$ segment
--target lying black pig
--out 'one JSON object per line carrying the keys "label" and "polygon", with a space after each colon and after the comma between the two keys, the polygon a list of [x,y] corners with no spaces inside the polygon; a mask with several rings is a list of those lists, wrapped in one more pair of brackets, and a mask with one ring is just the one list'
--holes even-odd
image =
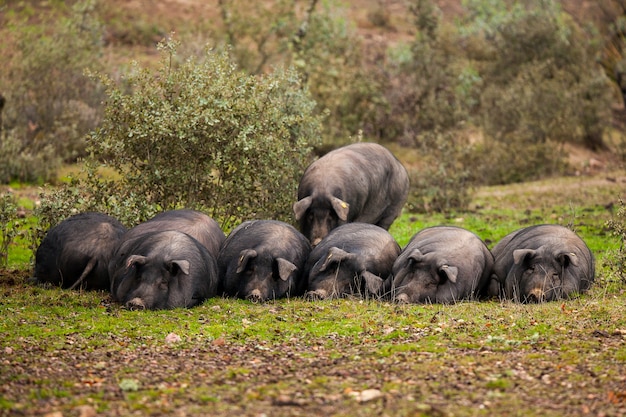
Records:
{"label": "lying black pig", "polygon": [[313,249],[305,266],[305,274],[308,278],[308,289],[306,296],[312,299],[320,299],[341,297],[351,295],[356,295],[364,297],[373,296],[379,296],[385,279],[391,274],[393,264],[400,252],[400,247],[391,235],[381,227],[365,223],[348,223],[334,229]]}
{"label": "lying black pig", "polygon": [[311,249],[309,241],[291,225],[283,222],[271,220],[245,221],[230,233],[223,245],[218,258],[218,266],[222,280],[225,294],[258,302],[295,295],[301,295],[307,285],[303,277],[303,268]]}
{"label": "lying black pig", "polygon": [[88,212],[71,216],[49,230],[38,248],[35,257],[34,280],[39,283],[49,283],[66,288],[73,288],[80,287],[92,290],[109,290],[110,282],[108,271],[108,264],[113,251],[126,229],[117,219],[102,213],[94,212]]}
{"label": "lying black pig", "polygon": [[150,219],[144,222],[139,224],[128,231],[124,239],[129,239],[135,236],[149,232],[171,230],[183,232],[193,237],[206,247],[213,256],[217,258],[221,245],[225,239],[225,235],[216,221],[207,215],[199,211],[188,209],[180,209],[162,212]]}
{"label": "lying black pig", "polygon": [[415,234],[394,263],[391,295],[394,301],[404,303],[453,303],[460,300],[476,298],[488,283],[493,265],[493,257],[486,245],[477,235],[463,228],[450,226],[437,226],[424,229]]}
{"label": "lying black pig", "polygon": [[171,231],[150,232],[123,240],[117,249],[109,266],[112,283],[111,290],[113,299],[131,309],[169,309],[183,307],[192,307],[201,303],[206,299],[216,295],[218,284],[218,274],[216,260],[202,244],[192,237],[183,232]]}
{"label": "lying black pig", "polygon": [[513,232],[503,238],[492,250],[495,261],[492,278],[498,283],[501,297],[521,302],[539,302],[556,300],[587,291],[591,286],[595,277],[595,263],[593,255],[583,240],[574,232],[564,226],[544,224],[527,227]]}

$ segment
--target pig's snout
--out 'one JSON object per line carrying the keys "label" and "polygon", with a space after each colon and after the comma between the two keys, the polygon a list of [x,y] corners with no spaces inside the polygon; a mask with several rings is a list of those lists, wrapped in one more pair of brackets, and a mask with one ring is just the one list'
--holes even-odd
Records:
{"label": "pig's snout", "polygon": [[126,302],[125,307],[130,310],[142,310],[146,309],[145,303],[144,302],[141,298],[137,297],[136,297]]}
{"label": "pig's snout", "polygon": [[526,301],[532,303],[537,303],[542,302],[545,298],[545,292],[540,288],[533,288],[526,297]]}
{"label": "pig's snout", "polygon": [[322,289],[318,289],[314,291],[310,291],[306,293],[306,297],[310,300],[321,300],[327,298],[327,291]]}
{"label": "pig's snout", "polygon": [[399,304],[408,304],[410,300],[409,301],[409,296],[405,293],[401,293],[397,295],[396,296],[394,300],[394,301]]}
{"label": "pig's snout", "polygon": [[250,301],[254,303],[258,303],[263,301],[263,299],[261,293],[259,289],[254,289],[248,294],[246,298]]}

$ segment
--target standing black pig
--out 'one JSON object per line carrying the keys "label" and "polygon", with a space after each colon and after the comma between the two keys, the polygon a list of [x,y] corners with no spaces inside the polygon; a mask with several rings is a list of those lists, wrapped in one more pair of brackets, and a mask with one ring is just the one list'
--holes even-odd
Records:
{"label": "standing black pig", "polygon": [[308,286],[307,297],[313,299],[320,299],[340,297],[354,294],[364,296],[372,295],[378,296],[385,280],[391,273],[393,264],[401,250],[394,238],[384,229],[376,225],[355,222],[342,225],[334,229],[313,249],[305,266],[305,275],[308,279]]}
{"label": "standing black pig", "polygon": [[218,266],[225,293],[230,296],[235,296],[257,302],[289,296],[302,295],[306,286],[306,282],[302,275],[305,263],[311,250],[310,242],[291,225],[283,222],[271,220],[256,220],[244,222],[231,232],[223,245],[218,258]]}
{"label": "standing black pig", "polygon": [[335,227],[348,222],[361,222],[375,224],[387,230],[395,219],[400,214],[408,196],[409,182],[407,171],[391,152],[384,147],[375,143],[355,143],[337,149],[328,153],[307,167],[300,182],[298,190],[298,201],[292,206],[301,231],[315,246]]}
{"label": "standing black pig", "polygon": [[217,259],[221,245],[225,239],[225,235],[215,220],[203,213],[195,210],[184,209],[166,211],[158,214],[149,220],[139,224],[128,231],[124,239],[130,239],[138,235],[156,231],[173,230],[183,232],[193,237],[206,247],[213,256]]}
{"label": "standing black pig", "polygon": [[149,232],[124,239],[117,249],[109,266],[112,281],[111,292],[114,300],[131,309],[169,309],[183,307],[192,307],[201,303],[206,299],[216,295],[218,284],[218,274],[216,261],[206,248],[190,235],[178,231],[170,230],[166,231]]}
{"label": "standing black pig", "polygon": [[489,281],[494,261],[491,253],[485,244],[477,235],[463,228],[451,226],[436,226],[424,229],[414,235],[394,264],[391,294],[395,302],[410,303],[423,303],[427,302],[452,303],[464,299],[470,299],[479,296]]}
{"label": "standing black pig", "polygon": [[521,302],[540,302],[561,299],[577,293],[583,293],[589,289],[595,279],[595,263],[593,255],[583,240],[574,232],[563,226],[545,224],[523,228],[506,235],[492,250],[495,261],[492,278],[498,285],[502,297]]}
{"label": "standing black pig", "polygon": [[102,213],[88,212],[71,216],[49,230],[38,248],[35,256],[34,281],[41,283],[49,283],[66,288],[72,288],[81,287],[92,290],[107,290],[110,285],[107,267],[113,251],[126,229],[117,219]]}

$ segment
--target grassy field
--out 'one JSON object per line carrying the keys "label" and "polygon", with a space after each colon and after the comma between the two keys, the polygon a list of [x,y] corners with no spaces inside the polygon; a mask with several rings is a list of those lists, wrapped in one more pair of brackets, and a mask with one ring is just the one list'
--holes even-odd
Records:
{"label": "grassy field", "polygon": [[523,305],[497,301],[465,302],[454,305],[396,305],[374,300],[348,299],[312,302],[294,298],[261,304],[217,298],[191,310],[157,311],[128,311],[112,303],[107,293],[66,291],[36,287],[25,282],[31,271],[23,257],[0,275],[0,415],[94,416],[151,415],[279,416],[283,415],[390,416],[626,416],[626,283],[617,280],[605,262],[620,244],[604,223],[611,218],[620,197],[625,200],[626,173],[620,172],[592,177],[572,177],[477,190],[470,212],[434,215],[404,213],[390,231],[403,246],[418,229],[435,224],[455,224],[474,231],[492,246],[504,235],[520,227],[540,223],[557,223],[572,227],[585,239],[598,260],[596,283],[591,292],[573,300],[535,305]]}

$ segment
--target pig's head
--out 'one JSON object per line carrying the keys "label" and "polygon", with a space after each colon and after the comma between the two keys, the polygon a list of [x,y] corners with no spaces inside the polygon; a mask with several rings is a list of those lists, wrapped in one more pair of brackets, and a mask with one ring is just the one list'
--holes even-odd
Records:
{"label": "pig's head", "polygon": [[542,246],[536,249],[518,249],[513,252],[513,265],[508,274],[505,284],[506,293],[515,299],[524,302],[540,302],[556,300],[580,290],[580,272],[579,265],[580,261],[574,252],[562,251],[554,252],[546,246]]}
{"label": "pig's head", "polygon": [[191,306],[196,304],[193,295],[193,286],[190,280],[190,264],[188,260],[170,260],[156,259],[139,255],[130,255],[126,261],[125,268],[116,292],[116,298],[129,309],[165,309]]}
{"label": "pig's head", "polygon": [[248,249],[241,251],[236,267],[237,283],[231,283],[239,286],[236,292],[240,298],[244,298],[256,302],[262,302],[271,299],[283,297],[293,290],[298,272],[298,267],[286,259],[278,257],[276,259],[269,254],[259,254],[255,249]]}
{"label": "pig's head", "polygon": [[453,302],[456,294],[454,286],[457,280],[458,269],[454,266],[449,265],[447,261],[434,253],[423,254],[416,248],[409,252],[407,256],[403,256],[397,259],[393,268],[393,280],[392,295],[395,302],[403,303]]}
{"label": "pig's head", "polygon": [[373,273],[366,270],[358,255],[348,252],[336,247],[331,247],[326,256],[321,258],[312,268],[309,275],[309,289],[306,296],[311,299],[317,299],[334,298],[352,294],[372,294],[377,295],[380,291],[383,283],[383,279]]}
{"label": "pig's head", "polygon": [[342,224],[346,223],[348,219],[349,208],[349,204],[339,198],[332,196],[325,198],[316,198],[308,196],[294,203],[293,208],[296,220],[299,222],[301,231],[309,240],[314,247],[332,230]]}

